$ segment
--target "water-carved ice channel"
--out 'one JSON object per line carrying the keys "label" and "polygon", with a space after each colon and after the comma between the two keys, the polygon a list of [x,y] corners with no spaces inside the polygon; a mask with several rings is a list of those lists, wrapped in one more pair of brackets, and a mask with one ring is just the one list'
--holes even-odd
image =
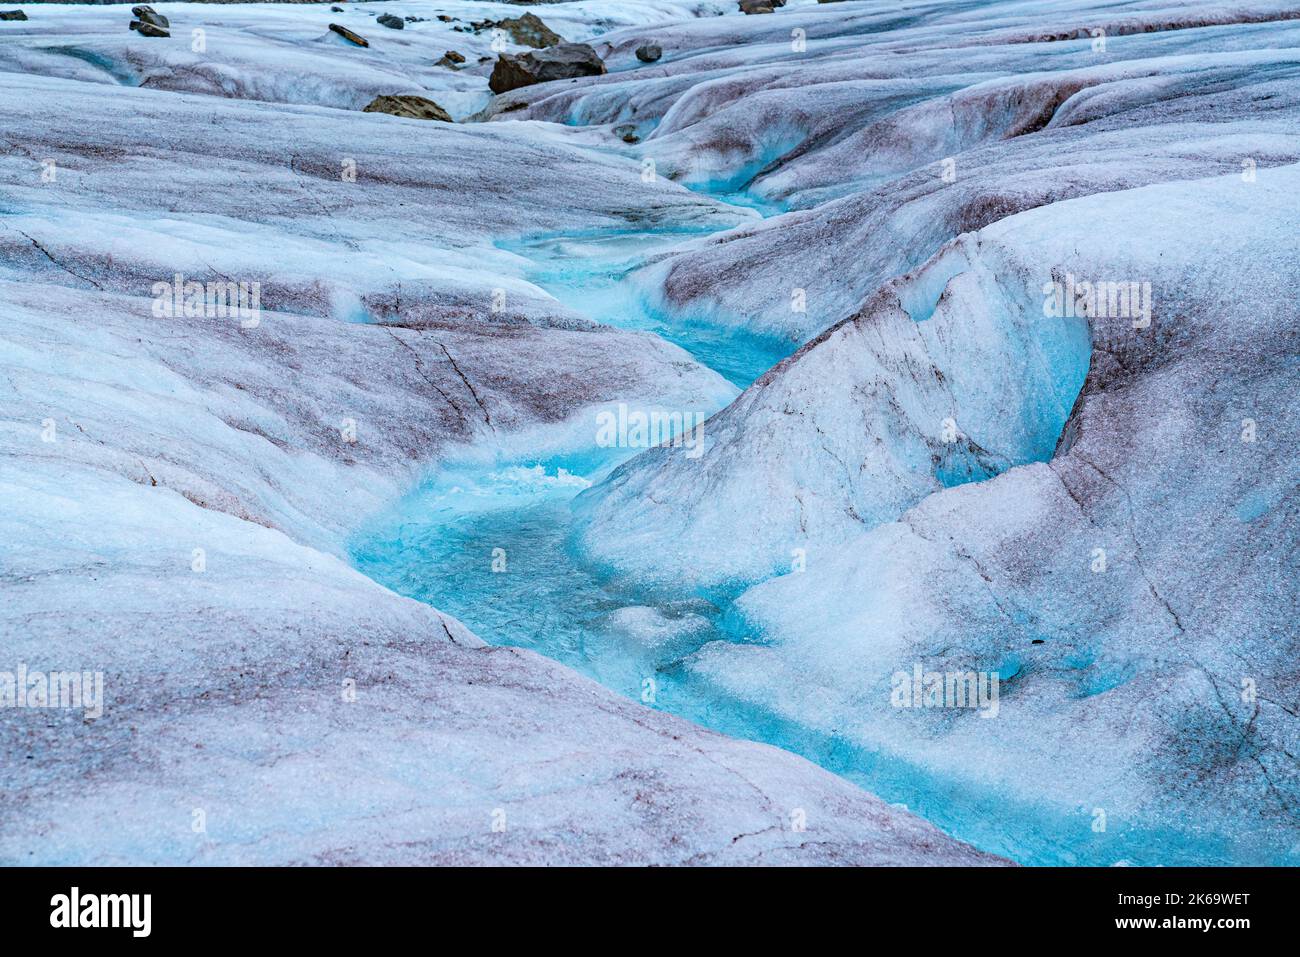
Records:
{"label": "water-carved ice channel", "polygon": [[[456,616],[491,644],[528,648],[552,658],[618,692],[732,736],[753,739],[794,751],[894,802],[904,805],[962,840],[1027,863],[1111,863],[1116,857],[1099,842],[1087,860],[1061,848],[1071,843],[1055,821],[1039,820],[1034,808],[1009,808],[997,794],[955,793],[942,775],[772,718],[700,684],[681,662],[710,641],[763,642],[729,607],[736,595],[708,593],[685,586],[675,596],[640,594],[634,582],[621,581],[585,564],[571,541],[573,499],[639,450],[598,447],[594,429],[570,434],[563,453],[521,454],[519,447],[494,449],[479,444],[459,460],[445,462],[421,487],[371,523],[351,544],[356,567],[386,586]],[[737,329],[656,314],[632,274],[648,257],[685,239],[681,234],[621,233],[539,238],[502,246],[534,263],[527,277],[573,310],[599,322],[661,334],[742,389],[792,350],[795,344],[763,340]]]}
{"label": "water-carved ice channel", "polygon": [[[678,713],[690,713],[671,673],[671,663],[708,641],[724,636],[720,600],[694,596],[652,604],[582,563],[569,542],[572,499],[640,449],[598,446],[594,420],[590,429],[575,432],[563,454],[521,455],[518,450],[477,446],[460,461],[447,462],[417,490],[372,523],[353,543],[353,560],[367,574],[400,593],[425,601],[458,617],[490,643],[531,648],[556,659],[618,691]],[[501,245],[533,262],[527,277],[574,311],[601,323],[653,333],[677,344],[741,389],[793,350],[795,344],[762,339],[740,329],[658,315],[629,275],[652,254],[682,242],[686,236],[645,232],[543,237]]]}
{"label": "water-carved ice channel", "polygon": [[724,327],[688,316],[665,314],[654,306],[650,292],[639,284],[635,273],[648,259],[703,233],[659,232],[612,232],[573,236],[543,236],[502,244],[502,248],[522,255],[534,265],[527,272],[527,278],[573,310],[606,325],[651,332],[685,349],[699,362],[717,372],[741,389],[794,350],[796,343],[757,336],[737,326]]}

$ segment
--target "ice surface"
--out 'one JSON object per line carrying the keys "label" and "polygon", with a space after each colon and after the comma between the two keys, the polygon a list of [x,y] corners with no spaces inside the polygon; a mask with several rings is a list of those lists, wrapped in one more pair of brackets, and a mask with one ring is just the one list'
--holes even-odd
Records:
{"label": "ice surface", "polygon": [[[679,239],[756,218],[662,179],[642,182],[637,158],[593,149],[581,132],[541,123],[448,126],[358,112],[371,92],[432,94],[462,117],[486,100],[486,76],[431,65],[446,47],[472,54],[490,41],[419,21],[400,33],[367,27],[369,52],[341,46],[325,31],[325,7],[161,4],[174,25],[172,42],[129,33],[121,7],[41,7],[0,42],[5,124],[0,196],[0,669],[103,671],[105,712],[5,707],[0,712],[0,861],[13,864],[344,863],[999,863],[791,753],[718,735],[618,695],[531,651],[490,647],[452,616],[389,590],[351,565],[350,536],[427,483],[447,479],[457,509],[512,498],[562,502],[591,482],[580,467],[538,469],[545,457],[586,454],[596,413],[613,403],[711,414],[736,396],[737,387],[664,338],[558,300],[528,278],[545,265],[509,248],[531,236],[657,231]],[[261,283],[256,317],[160,315],[155,284],[184,279]],[[545,15],[572,37],[695,10],[692,3],[591,3]],[[663,642],[703,624],[703,618],[613,607],[611,621]],[[406,3],[379,8],[417,15],[517,16],[516,5]],[[191,49],[191,27],[206,29],[207,53]],[[375,11],[348,3],[347,24]]]}
{"label": "ice surface", "polygon": [[[810,342],[705,425],[704,454],[655,448],[631,460],[577,499],[579,546],[590,566],[679,602],[696,595],[726,607],[727,630],[682,661],[680,680],[714,705],[715,726],[782,743],[917,810],[975,844],[1030,862],[1287,863],[1296,855],[1295,693],[1297,469],[1281,443],[1294,424],[1297,171],[1296,11],[1287,6],[1131,5],[1122,14],[1078,4],[917,8],[907,22],[880,26],[881,9],[856,3],[808,19],[809,48],[790,69],[789,17],[754,25],[701,21],[679,31],[650,87],[615,74],[580,90],[535,94],[526,115],[600,114],[623,91],[649,116],[641,150],[688,183],[695,160],[780,152],[747,186],[793,211],[710,238],[652,264],[665,307]],[[926,668],[996,670],[1005,682],[999,718],[893,708],[890,677],[924,661]],[[1067,279],[1151,284],[1151,325],[1123,316],[1056,317],[1045,313],[1043,285]],[[715,44],[731,30],[760,45],[740,53]],[[1089,42],[1093,25],[1107,29],[1104,50]],[[787,149],[792,116],[806,135]]]}
{"label": "ice surface", "polygon": [[[535,11],[565,39],[593,42],[611,72],[489,96],[493,36],[454,28],[522,12],[516,4],[398,0],[381,5],[163,4],[171,41],[130,33],[120,7],[34,5],[26,22],[1,24],[0,421],[0,672],[18,665],[105,671],[107,713],[0,709],[0,861],[44,863],[991,863],[990,851],[1031,863],[1292,863],[1297,832],[1295,321],[1300,170],[1300,13],[1291,2],[792,2],[769,17],[702,0],[580,0]],[[892,707],[891,677],[916,665],[998,672],[998,715]],[[175,276],[260,282],[259,321],[155,316],[153,285]],[[648,449],[597,442],[596,416],[616,406],[706,417],[698,444]],[[1152,319],[1044,312],[1044,285],[1075,280],[1150,283]],[[381,93],[428,96],[460,122],[430,123],[359,111]],[[425,18],[395,32],[373,24],[379,11]],[[361,50],[327,31],[338,20],[372,41]],[[665,50],[653,65],[634,58],[645,41]],[[461,70],[437,63],[448,48],[467,56]]]}
{"label": "ice surface", "polygon": [[[512,4],[458,0],[388,0],[382,3],[344,3],[342,13],[333,12],[329,3],[298,4],[254,3],[224,4],[159,3],[152,6],[171,21],[172,38],[146,41],[126,28],[131,18],[126,7],[42,4],[28,11],[28,21],[6,25],[0,53],[0,71],[31,72],[101,83],[360,110],[378,94],[429,95],[458,119],[484,108],[491,98],[486,81],[498,52],[524,52],[508,33],[471,29],[472,23],[518,17],[528,10]],[[533,11],[566,40],[584,41],[612,29],[715,13],[724,5],[693,0],[584,0],[580,3],[544,6]],[[421,18],[397,32],[374,22],[384,14]],[[327,29],[334,22],[366,38],[370,46],[361,48]],[[466,58],[463,67],[453,69],[437,64],[446,50],[455,50]]]}
{"label": "ice surface", "polygon": [[[1284,446],[1297,413],[1294,312],[1287,292],[1300,278],[1292,240],[1300,226],[1300,165],[1263,170],[1252,183],[1238,175],[1101,194],[1020,213],[963,238],[759,383],[705,427],[711,442],[695,462],[670,449],[644,454],[587,493],[585,542],[622,572],[671,586],[753,580],[798,548],[802,567],[744,591],[734,613],[758,643],[719,640],[701,648],[685,665],[719,699],[734,698],[822,763],[850,773],[879,761],[871,785],[978,844],[1026,861],[1285,863],[1297,845],[1294,695],[1297,468]],[[890,676],[921,662],[930,670],[977,669],[1002,675],[998,718],[893,708]],[[1065,274],[1137,278],[1152,285],[1153,321],[1095,316],[1087,322],[1044,316],[1041,285]],[[984,482],[906,491],[929,466],[916,440],[947,411],[960,427],[956,456],[972,441],[1013,467]],[[937,309],[911,333],[899,303],[933,296],[927,272],[941,268],[950,278]],[[934,370],[941,370],[946,408],[924,401]],[[1099,808],[1111,823],[1103,833],[1091,829]],[[845,762],[836,748],[873,756]],[[1213,222],[1213,238],[1189,224]],[[942,455],[932,437],[923,452]]]}

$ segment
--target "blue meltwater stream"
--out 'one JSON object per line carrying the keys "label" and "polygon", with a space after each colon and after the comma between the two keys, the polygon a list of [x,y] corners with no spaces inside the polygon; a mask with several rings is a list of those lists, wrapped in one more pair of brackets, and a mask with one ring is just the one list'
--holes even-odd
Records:
{"label": "blue meltwater stream", "polygon": [[[664,667],[724,633],[720,631],[721,608],[699,597],[644,605],[583,564],[570,544],[571,500],[641,448],[599,448],[593,419],[588,448],[558,456],[517,458],[478,448],[463,460],[444,463],[435,476],[368,526],[352,544],[352,559],[364,573],[400,593],[424,601],[458,618],[490,643],[530,648],[558,660],[613,689],[675,712],[699,716],[698,707],[686,708],[680,697],[662,700],[673,680]],[[542,237],[504,246],[533,262],[528,279],[583,316],[608,325],[652,333],[678,345],[741,389],[795,349],[796,344],[762,339],[739,328],[659,316],[627,277],[651,255],[688,240],[692,234],[626,233]]]}
{"label": "blue meltwater stream", "polygon": [[[680,662],[709,641],[757,641],[729,611],[726,597],[683,594],[674,600],[639,596],[583,564],[571,541],[572,500],[638,450],[597,448],[594,428],[588,448],[560,456],[518,458],[477,447],[461,461],[447,462],[418,489],[375,520],[351,544],[352,558],[359,570],[397,592],[428,603],[458,618],[489,643],[533,649],[616,691],[728,735],[764,742],[793,751],[893,802],[900,803],[958,838],[1025,863],[1111,863],[1122,855],[1097,844],[1082,852],[1068,827],[1032,807],[1011,807],[1001,795],[973,793],[942,774],[788,723],[701,685]],[[649,257],[691,237],[645,233],[536,238],[507,247],[535,264],[527,277],[574,310],[600,323],[654,333],[677,344],[741,389],[793,350],[796,344],[767,341],[730,327],[657,314],[627,275]]]}

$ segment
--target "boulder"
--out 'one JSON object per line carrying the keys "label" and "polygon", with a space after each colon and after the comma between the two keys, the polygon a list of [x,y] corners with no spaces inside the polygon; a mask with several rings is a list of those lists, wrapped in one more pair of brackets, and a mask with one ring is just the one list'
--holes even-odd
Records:
{"label": "boulder", "polygon": [[385,13],[379,16],[376,21],[379,24],[392,29],[404,29],[405,25],[405,21],[400,17]]}
{"label": "boulder", "polygon": [[768,14],[773,13],[776,7],[784,6],[786,0],[739,0],[738,6],[741,12],[745,14]]}
{"label": "boulder", "polygon": [[170,37],[169,31],[144,21],[134,20],[129,23],[129,29],[139,32],[142,36],[164,38]]}
{"label": "boulder", "polygon": [[635,54],[639,61],[649,63],[654,62],[660,59],[662,55],[662,48],[657,44],[649,43],[638,47]]}
{"label": "boulder", "polygon": [[438,60],[435,65],[448,67],[454,69],[465,63],[466,59],[463,55],[453,50],[449,50],[444,53],[443,57]]}
{"label": "boulder", "polygon": [[329,29],[351,42],[362,47],[369,47],[368,41],[359,35],[340,25],[331,23]]}
{"label": "boulder", "polygon": [[20,9],[16,9],[11,11],[0,11],[0,21],[24,21],[28,19],[25,13]]}
{"label": "boulder", "polygon": [[142,22],[163,29],[168,29],[170,25],[168,18],[155,12],[152,7],[145,5],[139,5],[132,8],[132,15]]}
{"label": "boulder", "polygon": [[518,55],[500,54],[489,81],[489,87],[496,94],[538,83],[584,76],[604,75],[607,71],[605,64],[590,45],[579,43],[564,43]]}
{"label": "boulder", "polygon": [[164,16],[157,13],[150,7],[145,5],[140,5],[132,8],[132,15],[137,18],[129,23],[129,29],[137,31],[143,36],[165,38],[170,37],[168,19]]}
{"label": "boulder", "polygon": [[454,122],[451,116],[435,102],[426,98],[414,95],[381,95],[373,100],[362,112],[380,112],[402,117],[445,122]]}
{"label": "boulder", "polygon": [[540,49],[556,45],[564,42],[563,38],[546,26],[542,20],[532,13],[526,13],[516,18],[507,18],[497,21],[488,19],[471,23],[474,32],[479,33],[491,29],[500,29],[519,45]]}

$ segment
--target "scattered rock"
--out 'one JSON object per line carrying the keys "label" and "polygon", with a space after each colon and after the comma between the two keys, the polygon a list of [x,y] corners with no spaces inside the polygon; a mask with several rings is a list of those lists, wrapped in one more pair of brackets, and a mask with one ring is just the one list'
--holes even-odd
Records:
{"label": "scattered rock", "polygon": [[442,22],[446,23],[453,22],[454,18],[448,15],[443,14],[437,15],[436,19]]}
{"label": "scattered rock", "polygon": [[475,33],[480,33],[490,29],[499,29],[506,33],[516,43],[520,45],[540,49],[563,43],[563,38],[550,29],[535,14],[527,13],[517,18],[508,18],[497,21],[489,19],[470,23]]}
{"label": "scattered rock", "polygon": [[436,62],[435,65],[448,67],[454,69],[465,63],[466,58],[458,52],[453,50],[449,50],[444,53],[443,57]]}
{"label": "scattered rock", "polygon": [[133,16],[143,23],[162,29],[169,29],[170,26],[168,18],[154,11],[152,7],[145,5],[139,5],[132,8],[131,12]]}
{"label": "scattered rock", "polygon": [[331,12],[342,13],[340,12],[345,12],[344,8],[336,6],[331,6]]}
{"label": "scattered rock", "polygon": [[133,16],[142,21],[158,27],[166,29],[170,27],[168,18],[154,11],[152,7],[147,5],[136,5],[131,11]]}
{"label": "scattered rock", "polygon": [[405,25],[405,21],[400,17],[386,13],[379,16],[376,22],[379,24],[392,29],[404,29]]}
{"label": "scattered rock", "polygon": [[168,19],[164,16],[157,13],[150,7],[146,5],[140,5],[132,8],[132,15],[137,18],[129,23],[129,29],[137,31],[143,36],[165,38],[170,37]]}
{"label": "scattered rock", "polygon": [[24,21],[28,19],[25,13],[20,9],[16,9],[11,11],[0,11],[0,21]]}
{"label": "scattered rock", "polygon": [[649,43],[638,47],[635,54],[639,61],[649,63],[654,62],[660,59],[662,55],[662,48],[657,44]]}
{"label": "scattered rock", "polygon": [[369,45],[367,40],[357,34],[338,24],[330,23],[329,29],[355,44],[364,47],[368,47]]}
{"label": "scattered rock", "polygon": [[742,13],[747,14],[769,14],[774,12],[774,8],[784,6],[786,0],[739,0],[739,8]]}
{"label": "scattered rock", "polygon": [[160,28],[146,22],[133,20],[129,25],[129,29],[139,32],[142,36],[162,38],[169,38],[170,34],[168,30]]}
{"label": "scattered rock", "polygon": [[489,80],[489,88],[496,94],[538,83],[584,76],[604,75],[607,71],[605,64],[590,45],[581,43],[563,43],[543,49],[530,51],[521,55],[500,54]]}
{"label": "scattered rock", "polygon": [[454,122],[451,116],[435,102],[423,97],[412,95],[381,95],[373,100],[363,111],[369,113],[380,112],[398,116],[426,120],[433,120],[450,123]]}
{"label": "scattered rock", "polygon": [[618,136],[626,143],[633,144],[640,142],[640,138],[636,131],[635,125],[631,124],[624,124],[614,128],[613,133]]}

